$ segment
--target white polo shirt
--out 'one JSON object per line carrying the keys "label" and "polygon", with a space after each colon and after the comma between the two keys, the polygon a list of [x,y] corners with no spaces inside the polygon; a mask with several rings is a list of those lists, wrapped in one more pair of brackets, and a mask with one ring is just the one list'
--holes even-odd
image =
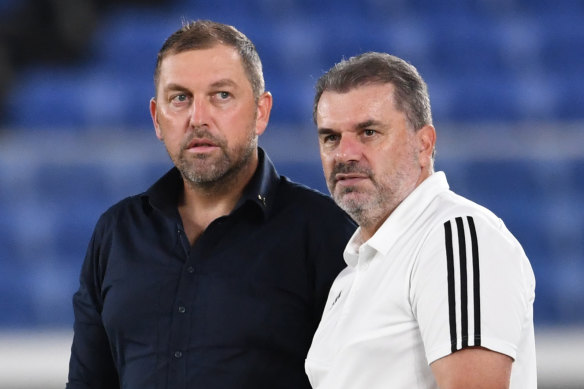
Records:
{"label": "white polo shirt", "polygon": [[348,267],[340,273],[331,288],[323,316],[306,359],[305,368],[314,389],[415,389],[437,388],[430,366],[432,362],[453,352],[469,346],[480,346],[508,355],[514,359],[511,376],[511,389],[536,389],[536,369],[533,318],[535,279],[531,266],[521,246],[504,225],[492,212],[450,191],[444,173],[438,172],[430,176],[405,199],[367,242],[360,244],[358,229],[349,242],[344,254]]}

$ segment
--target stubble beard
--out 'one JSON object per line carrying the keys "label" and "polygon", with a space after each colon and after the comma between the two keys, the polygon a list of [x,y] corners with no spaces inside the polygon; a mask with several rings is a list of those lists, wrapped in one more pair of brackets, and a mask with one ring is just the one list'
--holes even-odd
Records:
{"label": "stubble beard", "polygon": [[[327,183],[328,188],[338,206],[346,212],[361,226],[368,225],[371,220],[371,210],[379,206],[382,200],[379,197],[379,193],[376,182],[374,180],[373,173],[370,168],[359,166],[358,162],[351,162],[347,163],[336,163],[328,178]],[[372,191],[354,186],[337,186],[337,181],[335,177],[337,173],[358,173],[367,175],[374,186],[376,190]]]}
{"label": "stubble beard", "polygon": [[[216,187],[228,185],[237,178],[239,172],[249,165],[253,155],[257,148],[257,137],[254,130],[256,123],[252,123],[246,141],[229,149],[226,140],[213,136],[207,129],[196,129],[190,137],[186,139],[180,152],[173,160],[176,166],[184,178],[186,183],[194,187],[208,190]],[[219,147],[220,152],[220,156],[205,154],[188,155],[187,146],[194,137],[203,137],[210,140]]]}
{"label": "stubble beard", "polygon": [[[351,216],[361,227],[365,228],[378,227],[399,204],[401,200],[398,188],[394,188],[387,177],[379,179],[374,175],[371,169],[365,167],[361,167],[355,162],[337,164],[333,169],[327,183],[330,191],[337,205]],[[366,174],[374,188],[368,187],[337,187],[334,177],[337,173],[352,173]],[[400,182],[403,177],[396,177],[392,182]]]}

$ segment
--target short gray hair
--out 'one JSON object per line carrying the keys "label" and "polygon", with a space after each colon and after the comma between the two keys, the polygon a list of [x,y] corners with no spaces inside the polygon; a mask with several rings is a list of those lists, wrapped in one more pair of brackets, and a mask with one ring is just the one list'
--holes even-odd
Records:
{"label": "short gray hair", "polygon": [[412,129],[417,130],[426,125],[432,125],[432,118],[429,95],[426,84],[415,67],[402,59],[386,53],[368,52],[339,62],[335,65],[318,80],[316,86],[316,91],[313,108],[313,118],[316,124],[316,114],[320,98],[324,91],[330,91],[344,93],[354,88],[368,84],[380,84],[391,83],[395,88],[395,96],[396,108],[405,114]]}

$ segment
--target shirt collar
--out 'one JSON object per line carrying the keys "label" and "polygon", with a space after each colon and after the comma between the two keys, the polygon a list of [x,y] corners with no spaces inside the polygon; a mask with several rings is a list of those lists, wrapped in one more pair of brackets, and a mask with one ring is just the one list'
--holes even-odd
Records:
{"label": "shirt collar", "polygon": [[[271,160],[262,148],[258,147],[258,166],[254,174],[245,188],[242,195],[235,208],[236,210],[248,203],[254,204],[266,219],[269,216],[269,212],[272,207],[277,187],[279,180],[279,176]],[[176,215],[179,195],[183,189],[184,182],[178,169],[174,167],[169,171],[156,182],[142,195],[148,199],[151,206],[158,209],[167,214],[172,215]]]}
{"label": "shirt collar", "polygon": [[274,201],[279,180],[279,176],[271,160],[262,148],[258,146],[258,167],[255,172],[250,181],[244,190],[241,198],[235,208],[238,208],[248,202],[255,204],[262,212],[264,219],[268,217]]}
{"label": "shirt collar", "polygon": [[144,199],[148,201],[150,206],[170,215],[176,215],[179,196],[183,188],[183,182],[182,177],[178,169],[174,167],[158,180],[142,195]]}
{"label": "shirt collar", "polygon": [[407,228],[410,225],[419,217],[434,198],[442,192],[449,190],[449,186],[444,172],[436,172],[427,178],[404,199],[385,221],[369,240],[363,243],[360,238],[361,227],[357,229],[351,238],[345,249],[344,256],[345,260],[349,266],[355,267],[358,263],[360,253],[364,257],[371,258],[376,250],[383,255],[388,253],[391,248]]}

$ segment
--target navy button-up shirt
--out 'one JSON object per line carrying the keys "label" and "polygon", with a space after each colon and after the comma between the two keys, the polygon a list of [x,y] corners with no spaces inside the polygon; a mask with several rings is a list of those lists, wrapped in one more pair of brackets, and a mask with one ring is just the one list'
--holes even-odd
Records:
{"label": "navy button-up shirt", "polygon": [[190,389],[234,388],[241,389],[310,388],[304,369],[304,360],[320,318],[331,282],[344,266],[342,252],[356,225],[329,197],[278,176],[270,160],[260,148],[260,164],[237,206],[230,214],[213,221],[191,248],[183,228],[176,204],[184,183],[179,172],[174,168],[143,194],[125,199],[104,213],[97,224],[81,271],[80,287],[73,300],[75,315],[74,335],[67,388]]}

